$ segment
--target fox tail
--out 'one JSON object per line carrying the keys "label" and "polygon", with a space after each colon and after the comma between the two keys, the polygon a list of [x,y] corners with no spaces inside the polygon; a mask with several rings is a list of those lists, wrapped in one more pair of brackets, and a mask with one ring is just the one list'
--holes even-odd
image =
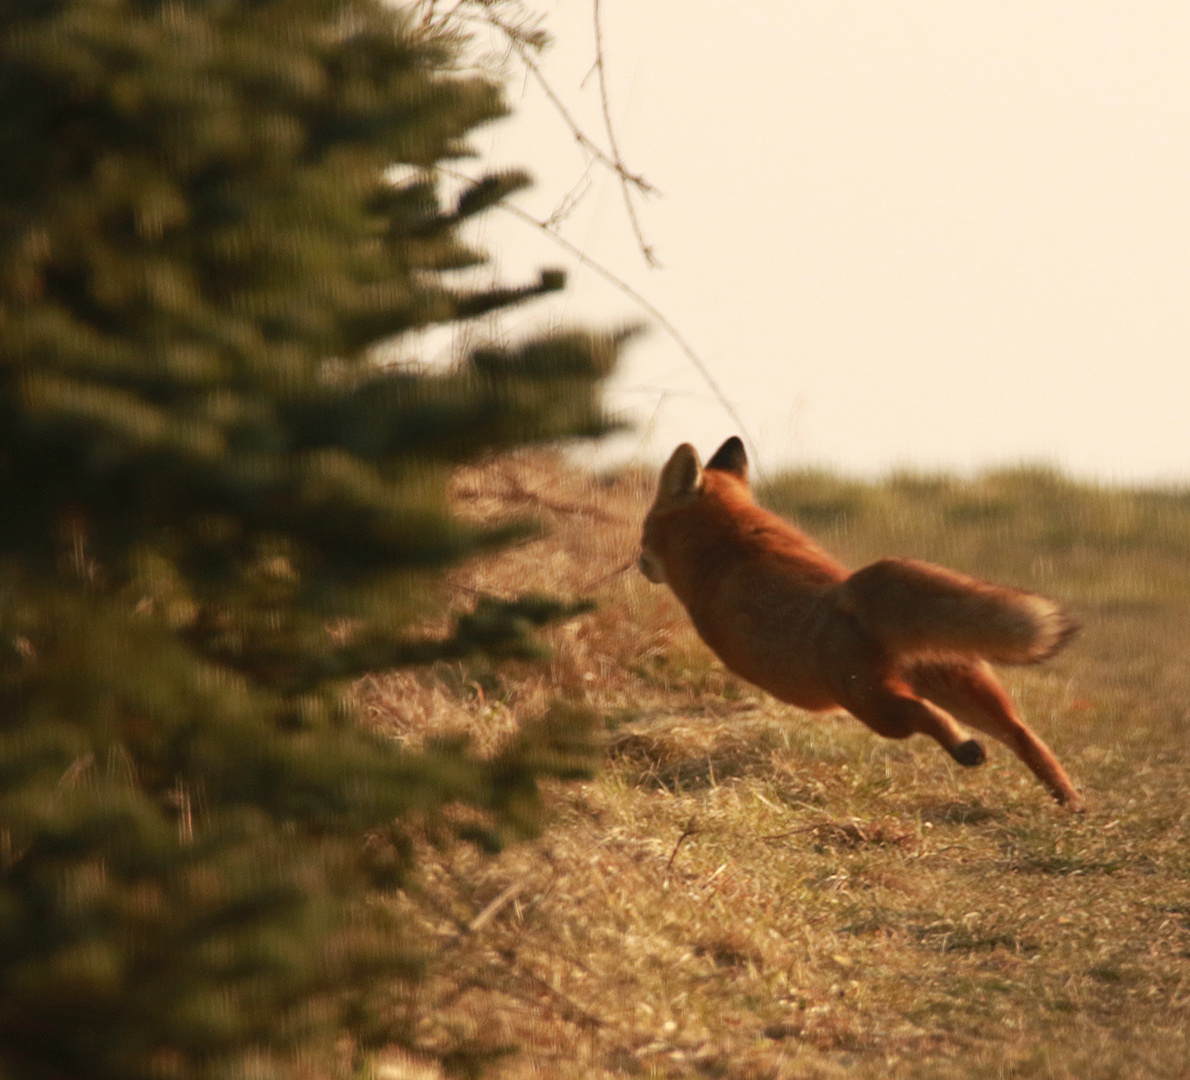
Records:
{"label": "fox tail", "polygon": [[1079,630],[1078,623],[1051,599],[1016,588],[996,585],[928,563],[890,557],[855,572],[837,586],[836,599],[839,608],[854,617],[862,628],[896,654],[934,654],[978,657],[1005,664],[1025,664],[1043,661],[1062,649]]}

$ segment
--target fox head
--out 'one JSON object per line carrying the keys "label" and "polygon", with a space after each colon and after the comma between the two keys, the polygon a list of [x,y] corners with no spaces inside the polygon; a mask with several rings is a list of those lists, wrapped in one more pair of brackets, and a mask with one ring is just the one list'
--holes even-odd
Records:
{"label": "fox head", "polygon": [[739,437],[733,436],[724,442],[704,467],[692,445],[686,442],[677,447],[661,472],[657,494],[644,522],[639,563],[640,570],[649,581],[660,584],[666,583],[665,571],[659,548],[661,526],[667,514],[695,503],[703,494],[707,470],[727,473],[746,483],[748,462],[744,446]]}

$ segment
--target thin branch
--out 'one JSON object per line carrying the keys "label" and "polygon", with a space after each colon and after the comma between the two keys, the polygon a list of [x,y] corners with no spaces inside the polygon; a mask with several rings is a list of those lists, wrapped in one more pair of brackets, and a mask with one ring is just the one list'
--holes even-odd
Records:
{"label": "thin branch", "polygon": [[546,220],[546,225],[551,228],[555,228],[562,224],[570,215],[589,191],[591,186],[590,173],[594,163],[590,162],[577,182],[564,196]]}
{"label": "thin branch", "polygon": [[631,299],[661,326],[686,356],[706,383],[717,401],[733,422],[747,445],[750,458],[758,463],[759,457],[756,447],[736,409],[720,388],[705,363],[671,321],[636,289],[592,258],[571,242],[528,213],[508,202],[499,202],[496,206],[544,232],[556,243],[583,264],[597,273]]}
{"label": "thin branch", "polygon": [[[649,266],[659,265],[651,248],[644,239],[630,196],[630,186],[643,193],[657,193],[655,188],[642,175],[631,173],[623,163],[611,120],[605,75],[599,0],[593,0],[596,52],[594,64],[583,81],[593,72],[598,74],[603,117],[611,149],[610,156],[584,133],[544,75],[532,52],[537,48],[533,40],[494,12],[492,0],[458,0],[448,17],[461,19],[460,9],[470,3],[479,9],[477,18],[499,31],[516,51],[581,147],[620,178],[625,203],[636,239]],[[706,365],[670,320],[639,292],[556,231],[554,227],[571,212],[583,193],[579,191],[585,175],[566,196],[546,221],[541,221],[510,203],[500,202],[498,206],[544,232],[581,263],[597,273],[628,297],[664,329],[700,375],[743,438],[754,461],[760,461],[754,443],[736,409],[717,384]],[[445,175],[468,179],[455,171],[438,167]]]}
{"label": "thin branch", "polygon": [[612,159],[620,179],[624,202],[628,217],[639,247],[648,265],[655,268],[660,265],[653,248],[645,239],[631,197],[631,192],[611,117],[608,95],[600,15],[600,0],[592,0],[596,57],[595,66],[597,73],[602,113]]}
{"label": "thin branch", "polygon": [[621,566],[586,584],[582,588],[580,592],[585,593],[589,593],[599,586],[619,575],[631,569],[637,565],[637,559],[634,557],[626,562]]}
{"label": "thin branch", "polygon": [[473,933],[478,932],[499,913],[501,909],[518,896],[528,883],[527,877],[512,883],[500,893],[480,912],[466,924],[466,931]]}
{"label": "thin branch", "polygon": [[685,840],[698,831],[697,822],[697,814],[692,814],[682,831],[671,853],[666,865],[663,877],[667,879],[679,849]]}
{"label": "thin branch", "polygon": [[656,193],[656,189],[641,175],[629,171],[617,154],[608,154],[583,131],[553,87],[545,77],[536,59],[516,28],[502,19],[488,6],[482,6],[480,18],[504,34],[511,46],[515,49],[526,68],[533,76],[576,140],[582,148],[619,176],[623,184],[629,184],[645,193]]}

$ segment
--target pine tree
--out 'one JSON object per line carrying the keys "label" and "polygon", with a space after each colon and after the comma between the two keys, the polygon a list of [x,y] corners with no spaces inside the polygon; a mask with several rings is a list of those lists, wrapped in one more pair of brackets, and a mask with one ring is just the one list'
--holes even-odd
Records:
{"label": "pine tree", "polygon": [[529,650],[532,628],[565,610],[546,599],[483,600],[442,636],[417,631],[438,608],[441,568],[513,535],[463,525],[444,504],[448,471],[480,452],[605,430],[597,393],[622,337],[562,332],[517,348],[486,348],[441,374],[376,364],[375,345],[424,326],[461,320],[562,287],[557,271],[521,288],[469,289],[451,282],[483,259],[460,236],[461,225],[528,181],[522,173],[484,176],[445,205],[437,167],[468,153],[467,133],[505,111],[499,87],[456,70],[456,42],[377,0],[10,0],[0,8],[0,1076],[16,1078],[185,1078],[285,1071],[288,1053],[316,1054],[347,1031],[359,1047],[405,1037],[385,998],[394,978],[416,976],[417,947],[360,897],[401,883],[409,861],[389,823],[458,800],[490,813],[489,842],[534,823],[537,777],[584,767],[582,727],[560,708],[493,761],[477,761],[456,745],[407,754],[359,727],[347,690],[361,672],[473,653]]}

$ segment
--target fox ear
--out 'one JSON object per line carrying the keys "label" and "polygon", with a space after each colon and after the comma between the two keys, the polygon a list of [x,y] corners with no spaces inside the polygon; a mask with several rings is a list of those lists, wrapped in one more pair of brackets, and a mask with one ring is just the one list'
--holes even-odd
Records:
{"label": "fox ear", "polygon": [[707,463],[706,468],[728,472],[744,480],[747,480],[748,464],[747,457],[743,441],[737,436],[733,436],[726,440]]}
{"label": "fox ear", "polygon": [[696,451],[690,444],[684,443],[677,447],[662,470],[660,478],[659,497],[669,501],[678,501],[695,495],[701,487],[703,470]]}

